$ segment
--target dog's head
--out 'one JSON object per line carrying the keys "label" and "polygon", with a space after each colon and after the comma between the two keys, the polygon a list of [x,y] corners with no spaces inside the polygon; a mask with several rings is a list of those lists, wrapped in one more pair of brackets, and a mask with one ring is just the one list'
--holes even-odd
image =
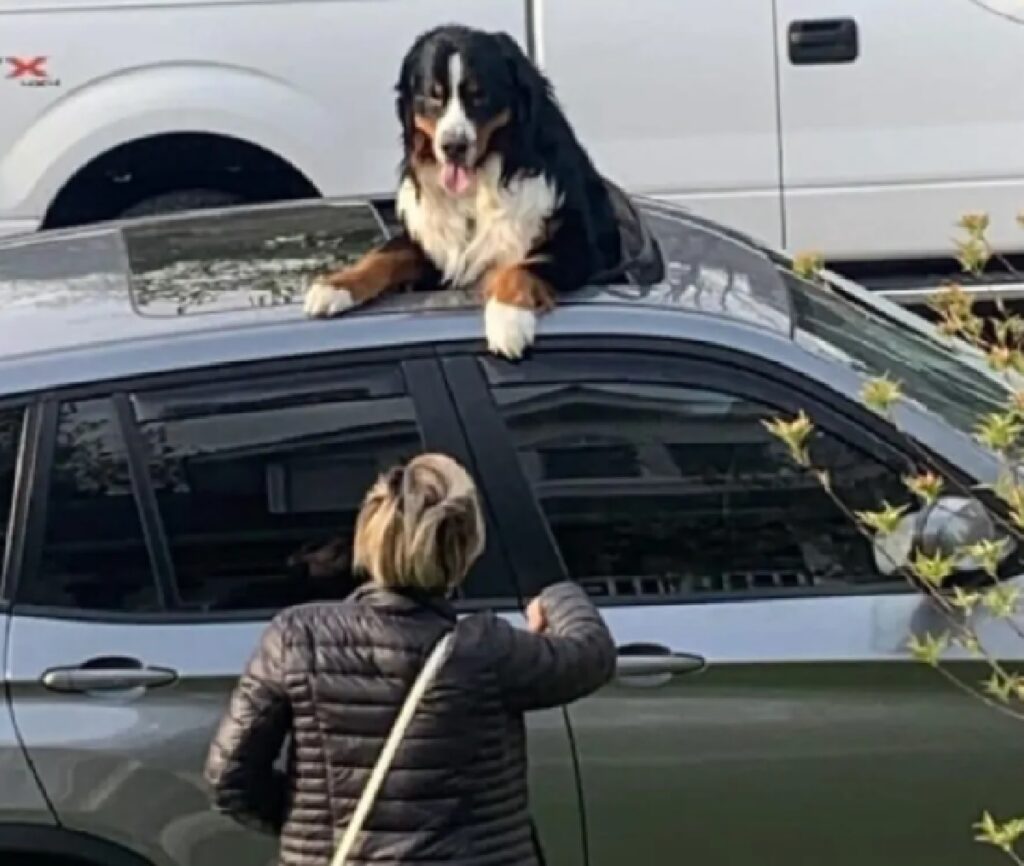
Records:
{"label": "dog's head", "polygon": [[403,127],[406,156],[413,168],[427,164],[438,166],[437,179],[450,195],[460,196],[474,189],[477,169],[488,155],[501,147],[502,138],[512,132],[524,136],[535,121],[535,108],[548,92],[546,82],[513,39],[506,34],[485,32],[458,26],[444,26],[423,34],[414,44],[403,61],[398,86],[398,111]]}

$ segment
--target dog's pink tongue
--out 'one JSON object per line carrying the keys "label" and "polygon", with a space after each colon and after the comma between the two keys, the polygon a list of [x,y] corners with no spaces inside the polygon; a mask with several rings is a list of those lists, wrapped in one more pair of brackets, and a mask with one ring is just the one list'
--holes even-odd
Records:
{"label": "dog's pink tongue", "polygon": [[464,167],[450,163],[446,163],[443,168],[442,181],[447,191],[453,194],[458,195],[464,192],[470,186],[470,176],[468,170]]}

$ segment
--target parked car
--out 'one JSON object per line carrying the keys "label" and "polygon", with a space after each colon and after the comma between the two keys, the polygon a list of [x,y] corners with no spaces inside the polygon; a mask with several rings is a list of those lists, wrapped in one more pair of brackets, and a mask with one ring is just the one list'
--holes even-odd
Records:
{"label": "parked car", "polygon": [[[845,271],[912,302],[957,268],[951,260],[954,223],[965,210],[991,212],[993,244],[1006,252],[1024,251],[1014,218],[1024,207],[1024,109],[1017,96],[1024,54],[1021,0],[903,0],[897,6],[866,0],[648,0],[643,9],[622,0],[488,0],[295,0],[291,2],[182,0],[126,5],[122,0],[0,1],[0,235],[170,210],[315,196],[391,196],[399,157],[392,91],[402,53],[421,30],[448,20],[508,31],[547,69],[575,127],[602,170],[630,191],[683,204],[778,247],[819,250]],[[1024,286],[1000,283],[1001,294],[1017,294]]]}
{"label": "parked car", "polygon": [[[566,575],[588,587],[613,630],[621,655],[618,679],[591,699],[529,719],[535,811],[550,863],[596,866],[694,864],[952,866],[981,861],[970,828],[984,807],[1000,815],[1020,812],[1024,740],[1016,723],[965,696],[908,654],[907,639],[940,627],[935,610],[902,579],[877,568],[872,547],[808,474],[799,471],[761,422],[805,409],[819,425],[811,451],[851,509],[907,499],[900,478],[927,456],[965,482],[991,480],[995,464],[970,436],[974,417],[1005,400],[1008,388],[966,349],[939,339],[925,322],[837,276],[817,285],[797,278],[786,258],[718,225],[653,200],[635,202],[656,243],[657,278],[587,287],[543,319],[531,357],[515,364],[486,353],[478,302],[460,292],[403,293],[335,320],[307,321],[296,301],[310,271],[361,252],[386,234],[394,215],[359,200],[313,200],[144,219],[32,235],[0,243],[0,507],[5,527],[0,625],[5,704],[0,719],[0,862],[14,866],[212,866],[270,862],[273,844],[211,812],[199,771],[230,687],[272,614],[284,604],[343,595],[352,584],[347,555],[354,510],[376,472],[424,447],[449,452],[473,469],[485,498],[490,544],[458,604],[519,619],[520,600]],[[901,380],[910,399],[899,415],[903,433],[859,404],[864,378],[885,371]],[[979,626],[993,653],[1019,662],[1023,648],[1006,630]],[[961,674],[975,676],[971,662],[953,659]]]}

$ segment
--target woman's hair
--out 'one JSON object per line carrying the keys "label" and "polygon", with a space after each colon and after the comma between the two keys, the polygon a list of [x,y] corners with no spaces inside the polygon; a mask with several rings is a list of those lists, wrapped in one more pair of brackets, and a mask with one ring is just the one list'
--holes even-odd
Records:
{"label": "woman's hair", "polygon": [[354,568],[367,574],[379,585],[393,588],[410,587],[433,593],[447,593],[459,585],[484,548],[485,528],[475,485],[466,471],[454,460],[441,454],[431,453],[416,457],[404,466],[394,467],[379,477],[366,494],[356,521],[353,558]]}

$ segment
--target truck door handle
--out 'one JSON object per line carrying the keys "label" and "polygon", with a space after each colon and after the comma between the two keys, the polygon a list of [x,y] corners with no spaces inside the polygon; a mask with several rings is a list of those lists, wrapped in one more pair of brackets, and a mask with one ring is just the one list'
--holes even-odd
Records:
{"label": "truck door handle", "polygon": [[814,65],[848,63],[856,60],[859,55],[859,40],[857,22],[851,18],[833,18],[792,21],[788,30],[788,52],[791,63],[795,65]]}
{"label": "truck door handle", "polygon": [[127,691],[154,688],[171,684],[178,678],[176,672],[165,668],[145,666],[137,660],[124,658],[96,658],[77,666],[51,668],[44,672],[41,681],[44,686],[53,691],[65,693],[79,693],[113,691]]}
{"label": "truck door handle", "polygon": [[629,644],[619,648],[617,662],[617,675],[620,680],[646,679],[650,678],[650,685],[660,684],[678,675],[699,672],[707,666],[706,660],[701,656],[689,653],[674,652],[665,646],[653,644]]}

